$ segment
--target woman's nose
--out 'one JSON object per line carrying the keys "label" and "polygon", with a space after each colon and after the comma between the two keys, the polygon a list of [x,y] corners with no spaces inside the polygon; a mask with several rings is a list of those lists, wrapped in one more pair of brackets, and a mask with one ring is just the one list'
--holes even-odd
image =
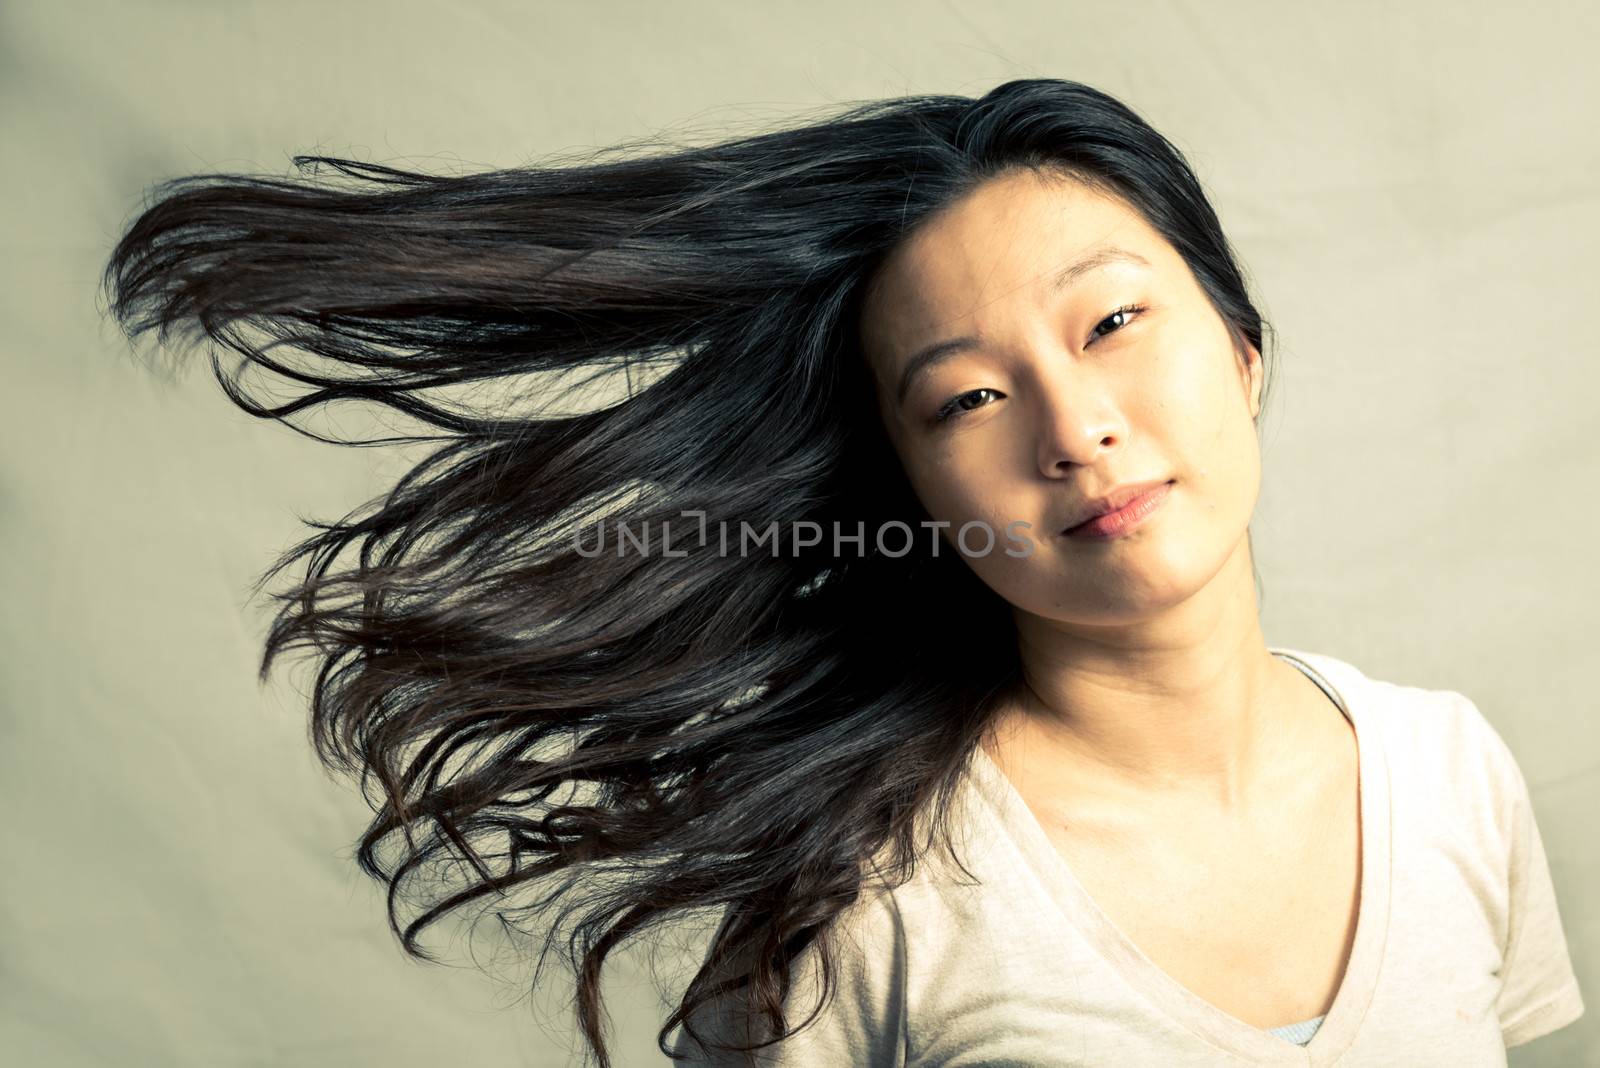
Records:
{"label": "woman's nose", "polygon": [[1125,435],[1123,422],[1108,398],[1083,390],[1083,376],[1078,375],[1078,391],[1070,395],[1063,389],[1051,388],[1044,391],[1033,412],[1036,455],[1040,470],[1047,477],[1056,478],[1076,468],[1095,464],[1105,451],[1118,447]]}

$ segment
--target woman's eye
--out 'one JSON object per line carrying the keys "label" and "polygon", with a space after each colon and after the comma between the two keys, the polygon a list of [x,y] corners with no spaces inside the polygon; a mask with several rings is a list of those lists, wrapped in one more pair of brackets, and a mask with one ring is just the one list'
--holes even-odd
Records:
{"label": "woman's eye", "polygon": [[968,402],[984,394],[1002,395],[997,391],[987,388],[983,388],[966,392],[955,397],[944,404],[934,416],[934,423],[942,423],[952,418],[959,418],[962,412],[969,411],[983,404]]}
{"label": "woman's eye", "polygon": [[[982,388],[964,393],[950,399],[935,413],[933,420],[936,425],[960,417],[963,413],[984,406],[980,399],[985,394],[1004,396],[996,390]],[[1116,332],[1147,309],[1145,305],[1129,304],[1116,309],[1097,324],[1089,342]],[[1110,323],[1112,329],[1102,331]]]}
{"label": "woman's eye", "polygon": [[[1115,310],[1098,324],[1097,324],[1090,340],[1105,336],[1124,326],[1133,318],[1144,311],[1146,307],[1139,305],[1125,305]],[[1101,327],[1113,322],[1117,323],[1113,330],[1101,333]]]}

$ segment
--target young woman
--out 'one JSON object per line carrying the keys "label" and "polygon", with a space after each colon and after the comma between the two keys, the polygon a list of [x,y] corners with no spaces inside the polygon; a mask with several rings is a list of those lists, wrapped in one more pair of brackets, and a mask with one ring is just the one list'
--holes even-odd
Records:
{"label": "young woman", "polygon": [[[657,1040],[691,1064],[752,1063],[794,1065],[1499,1064],[1506,1048],[1570,1023],[1583,1012],[1527,790],[1510,751],[1465,695],[1381,681],[1332,656],[1265,644],[1248,529],[1259,488],[1266,331],[1214,213],[1181,153],[1122,103],[1073,81],[1008,82],[978,99],[932,95],[872,103],[805,125],[714,144],[447,179],[329,160],[376,191],[232,175],[183,179],[135,220],[107,266],[115,313],[129,334],[191,322],[245,359],[218,380],[246,411],[280,420],[330,399],[374,400],[437,427],[437,448],[382,500],[291,550],[265,577],[304,557],[306,578],[283,598],[261,668],[296,643],[322,655],[311,717],[319,756],[382,787],[360,863],[392,886],[390,922],[414,955],[418,930],[465,905],[548,920],[540,961],[566,929],[581,1031],[604,1066],[599,972],[617,945],[704,909],[721,913],[709,953]],[[559,413],[499,401],[477,410],[449,389],[490,380],[550,398],[561,373],[590,365],[628,370],[627,395]],[[393,904],[430,869],[460,879],[402,931]],[[250,363],[310,388],[302,398],[263,405],[238,377]]]}

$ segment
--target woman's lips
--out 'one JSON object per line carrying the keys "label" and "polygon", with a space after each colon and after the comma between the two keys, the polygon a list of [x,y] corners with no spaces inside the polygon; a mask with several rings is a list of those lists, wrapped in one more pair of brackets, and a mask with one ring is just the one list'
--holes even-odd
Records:
{"label": "woman's lips", "polygon": [[1169,481],[1133,499],[1116,511],[1099,516],[1067,529],[1062,533],[1072,537],[1095,540],[1102,540],[1117,537],[1130,531],[1142,523],[1146,517],[1161,504],[1171,487]]}

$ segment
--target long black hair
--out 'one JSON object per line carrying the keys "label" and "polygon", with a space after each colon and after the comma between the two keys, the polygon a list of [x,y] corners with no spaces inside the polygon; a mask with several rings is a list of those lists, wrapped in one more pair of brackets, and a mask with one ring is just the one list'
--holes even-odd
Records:
{"label": "long black hair", "polygon": [[[388,920],[408,954],[431,961],[417,934],[449,912],[476,904],[517,932],[516,913],[531,912],[546,932],[539,966],[565,931],[580,1031],[605,1068],[600,971],[612,949],[694,909],[723,910],[707,958],[658,1034],[658,1043],[711,999],[735,993],[782,1038],[793,963],[809,949],[822,955],[823,1007],[832,992],[832,920],[858,899],[870,872],[896,885],[935,844],[950,849],[946,815],[966,762],[1019,669],[1010,607],[930,537],[878,532],[927,520],[884,434],[856,328],[862,292],[886,254],[923,221],[992,176],[1019,168],[1067,176],[1123,198],[1178,250],[1234,337],[1263,351],[1263,325],[1214,212],[1181,152],[1127,106],[1083,83],[1012,80],[981,96],[923,95],[858,104],[809,122],[702,146],[638,144],[488,173],[436,177],[326,156],[299,156],[291,179],[214,173],[162,182],[115,246],[103,279],[123,331],[210,340],[213,374],[239,407],[334,444],[424,443],[430,451],[388,491],[283,553],[256,589],[299,560],[305,572],[279,599],[259,672],[294,646],[317,656],[309,735],[326,767],[359,778],[376,813],[356,852],[362,869],[389,885]],[[375,402],[423,424],[393,438],[327,438],[290,421],[301,411],[336,400]],[[243,380],[252,365],[288,381],[297,396],[258,399]],[[488,384],[503,395],[475,406],[461,396]],[[422,905],[402,930],[400,900]],[[573,404],[597,380],[601,399]]]}

